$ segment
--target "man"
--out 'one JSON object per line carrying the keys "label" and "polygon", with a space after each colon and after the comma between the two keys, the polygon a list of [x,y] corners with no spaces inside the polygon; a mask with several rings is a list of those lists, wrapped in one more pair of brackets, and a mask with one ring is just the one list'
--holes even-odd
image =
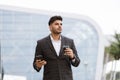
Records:
{"label": "man", "polygon": [[[34,69],[39,72],[42,67],[43,65],[44,67],[43,80],[73,80],[71,65],[75,66],[76,68],[79,65],[80,61],[79,57],[78,57],[77,53],[73,40],[68,38],[61,35],[62,29],[62,17],[60,16],[55,16],[51,17],[48,23],[50,31],[51,31],[51,34],[48,36],[42,39],[37,41],[36,52],[35,51],[35,56],[33,64]],[[65,48],[64,50],[64,46],[67,46],[66,50]]]}

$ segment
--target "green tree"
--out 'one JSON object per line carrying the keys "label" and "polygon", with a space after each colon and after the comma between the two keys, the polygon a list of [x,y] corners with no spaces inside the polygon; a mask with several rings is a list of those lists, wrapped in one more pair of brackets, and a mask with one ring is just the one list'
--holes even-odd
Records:
{"label": "green tree", "polygon": [[[112,55],[115,60],[118,60],[120,59],[120,34],[116,33],[115,34],[114,36],[115,40],[113,42],[112,40],[110,46],[106,47],[105,48],[105,52],[110,53],[108,54]],[[112,76],[110,80],[114,80],[116,79],[116,74],[115,69],[113,75],[110,76]],[[115,65],[114,65],[116,69],[116,61],[115,62]],[[111,72],[111,74],[112,74],[112,73]],[[113,78],[114,79],[112,79],[112,78]]]}
{"label": "green tree", "polygon": [[106,52],[113,56],[115,60],[119,60],[120,58],[120,34],[116,33],[115,32],[114,39],[115,37],[115,41],[111,41],[111,42],[110,46],[109,46],[105,48],[105,52]]}

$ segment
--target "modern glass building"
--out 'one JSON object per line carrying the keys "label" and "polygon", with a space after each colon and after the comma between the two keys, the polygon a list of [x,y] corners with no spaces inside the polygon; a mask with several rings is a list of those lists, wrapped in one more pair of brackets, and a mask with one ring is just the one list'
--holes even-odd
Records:
{"label": "modern glass building", "polygon": [[99,27],[93,20],[86,16],[67,14],[54,12],[33,10],[25,9],[19,9],[1,8],[0,11],[0,32],[1,38],[0,36],[1,42],[1,63],[4,70],[4,74],[8,75],[23,76],[28,80],[42,80],[42,71],[39,72],[39,73],[34,70],[32,65],[35,51],[36,43],[37,40],[49,35],[48,21],[51,16],[54,15],[61,15],[63,18],[63,30],[62,35],[64,35],[73,39],[74,39],[75,44],[78,51],[78,54],[81,60],[81,64],[77,67],[72,67],[73,69],[74,80],[101,80],[102,73],[103,61],[104,48],[102,44],[102,33]]}

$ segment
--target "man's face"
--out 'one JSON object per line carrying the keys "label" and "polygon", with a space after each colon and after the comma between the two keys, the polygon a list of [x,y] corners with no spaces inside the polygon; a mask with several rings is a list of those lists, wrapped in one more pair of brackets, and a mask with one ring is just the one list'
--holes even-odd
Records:
{"label": "man's face", "polygon": [[50,30],[53,34],[60,34],[62,31],[62,21],[61,20],[57,20],[55,21],[49,26]]}

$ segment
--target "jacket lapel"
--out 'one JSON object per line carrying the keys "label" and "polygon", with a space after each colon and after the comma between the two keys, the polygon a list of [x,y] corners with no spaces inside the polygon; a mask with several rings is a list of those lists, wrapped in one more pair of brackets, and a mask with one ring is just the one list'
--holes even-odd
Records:
{"label": "jacket lapel", "polygon": [[51,50],[54,55],[57,56],[57,54],[55,50],[51,41],[50,36],[48,36],[47,39],[47,43]]}
{"label": "jacket lapel", "polygon": [[[49,46],[51,50],[56,57],[58,57],[58,56],[53,46],[51,39],[50,38],[50,34],[47,38],[47,43]],[[61,38],[61,47],[59,53],[59,57],[63,55],[64,55],[63,46],[64,44],[65,46],[65,39],[62,35]]]}
{"label": "jacket lapel", "polygon": [[61,36],[61,48],[60,49],[59,56],[64,55],[63,46],[65,44],[65,40],[63,36]]}

